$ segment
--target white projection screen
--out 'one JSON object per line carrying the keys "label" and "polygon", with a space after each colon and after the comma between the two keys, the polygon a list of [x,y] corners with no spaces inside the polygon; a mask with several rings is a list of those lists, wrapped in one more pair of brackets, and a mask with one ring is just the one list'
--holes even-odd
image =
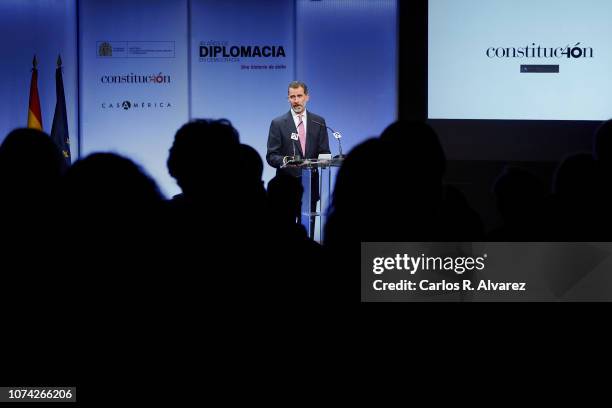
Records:
{"label": "white projection screen", "polygon": [[479,119],[569,121],[602,121],[612,117],[612,0],[428,0],[428,118],[433,119]]}

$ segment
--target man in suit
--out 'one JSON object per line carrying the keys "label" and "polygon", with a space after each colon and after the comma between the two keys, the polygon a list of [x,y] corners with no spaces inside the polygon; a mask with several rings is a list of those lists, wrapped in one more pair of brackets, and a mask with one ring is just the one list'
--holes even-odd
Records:
{"label": "man in suit", "polygon": [[[288,85],[288,101],[291,108],[289,112],[271,121],[268,139],[266,160],[270,166],[277,168],[277,174],[286,174],[296,177],[301,177],[301,168],[280,168],[285,161],[294,156],[298,156],[303,159],[317,159],[319,154],[330,154],[327,129],[324,118],[306,110],[306,105],[309,100],[308,88],[304,82],[294,81]],[[311,181],[311,188],[313,192],[311,204],[311,212],[316,211],[316,204],[319,198],[318,191],[318,175],[314,171]],[[314,217],[311,217],[311,238],[314,230]]]}

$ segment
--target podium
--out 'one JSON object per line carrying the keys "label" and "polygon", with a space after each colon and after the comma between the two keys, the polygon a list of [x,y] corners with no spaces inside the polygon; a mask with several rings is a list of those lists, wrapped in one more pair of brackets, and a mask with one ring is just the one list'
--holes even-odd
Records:
{"label": "podium", "polygon": [[322,243],[324,238],[324,228],[326,221],[328,209],[331,203],[332,189],[332,179],[335,179],[338,168],[342,165],[343,158],[335,158],[333,159],[298,159],[289,161],[282,167],[301,169],[303,191],[301,213],[301,222],[306,229],[308,236],[315,241]]}

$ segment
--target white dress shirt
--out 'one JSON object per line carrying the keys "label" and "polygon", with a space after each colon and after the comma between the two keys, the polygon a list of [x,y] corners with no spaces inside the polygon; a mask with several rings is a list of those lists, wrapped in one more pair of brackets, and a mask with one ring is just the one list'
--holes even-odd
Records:
{"label": "white dress shirt", "polygon": [[[304,130],[306,136],[307,134],[307,113],[305,109],[304,110],[302,113],[302,119],[304,123]],[[300,117],[299,119],[298,114],[293,111],[293,109],[291,109],[291,111],[296,128],[296,130],[300,122]]]}

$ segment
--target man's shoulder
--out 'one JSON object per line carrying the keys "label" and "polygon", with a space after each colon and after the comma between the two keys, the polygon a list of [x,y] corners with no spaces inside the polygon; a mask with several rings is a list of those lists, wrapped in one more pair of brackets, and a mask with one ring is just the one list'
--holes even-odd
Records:
{"label": "man's shoulder", "polygon": [[308,110],[307,114],[310,118],[310,119],[318,122],[325,123],[325,119],[321,116],[309,111]]}
{"label": "man's shoulder", "polygon": [[272,120],[272,123],[280,123],[288,119],[289,118],[291,118],[291,116],[290,112],[287,112],[277,117]]}

